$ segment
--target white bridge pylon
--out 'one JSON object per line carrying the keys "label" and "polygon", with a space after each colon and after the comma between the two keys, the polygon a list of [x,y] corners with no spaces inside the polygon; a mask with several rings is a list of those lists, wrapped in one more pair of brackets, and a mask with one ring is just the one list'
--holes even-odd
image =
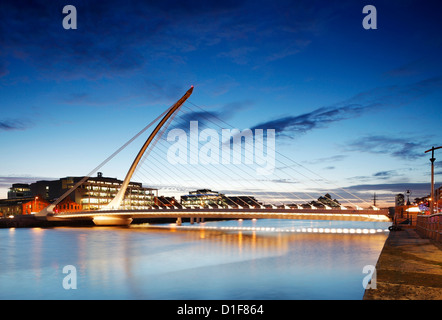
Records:
{"label": "white bridge pylon", "polygon": [[175,103],[152,132],[140,150],[133,162],[126,176],[120,189],[114,198],[108,205],[103,208],[103,210],[119,209],[121,203],[124,198],[127,188],[138,164],[143,156],[148,147],[161,128],[167,121],[181,106],[188,98],[192,94],[193,90],[193,85],[191,87],[184,95],[184,96]]}
{"label": "white bridge pylon", "polygon": [[93,170],[93,171],[83,178],[75,185],[66,192],[53,203],[34,215],[40,217],[46,217],[54,214],[54,209],[56,206],[79,186],[83,183],[94,173],[117,154],[148,128],[162,116],[165,115],[150,135],[140,150],[132,164],[128,172],[120,189],[116,195],[107,206],[102,209],[105,210],[110,210],[119,208],[124,197],[131,178],[140,160],[154,138],[162,127],[167,121],[181,106],[189,97],[193,93],[193,84],[190,89],[172,106],[130,140],[116,151],[101,164]]}

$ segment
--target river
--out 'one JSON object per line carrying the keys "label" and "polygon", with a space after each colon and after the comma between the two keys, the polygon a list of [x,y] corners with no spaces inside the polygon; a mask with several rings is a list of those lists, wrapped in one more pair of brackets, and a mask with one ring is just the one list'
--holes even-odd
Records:
{"label": "river", "polygon": [[157,300],[228,299],[248,299],[281,300],[308,299],[321,300],[326,299],[361,300],[364,293],[362,282],[367,273],[362,273],[365,265],[375,265],[387,237],[390,223],[382,222],[329,221],[311,220],[264,220],[257,220],[205,222],[201,225],[184,224],[180,227],[168,224],[157,226],[145,224],[123,227],[84,227],[20,228],[0,229],[0,299],[153,299]]}

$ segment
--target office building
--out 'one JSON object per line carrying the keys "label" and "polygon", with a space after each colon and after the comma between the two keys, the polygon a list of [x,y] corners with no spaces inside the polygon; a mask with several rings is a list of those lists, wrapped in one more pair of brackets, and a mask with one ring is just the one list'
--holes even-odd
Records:
{"label": "office building", "polygon": [[[68,197],[57,206],[58,211],[98,210],[102,208],[110,202],[115,196],[119,190],[123,181],[114,178],[104,177],[100,171],[96,177],[90,177],[73,191]],[[29,184],[14,184],[8,193],[8,199],[20,199],[28,197],[39,197],[39,199],[52,203],[81,181],[85,177],[66,177],[55,180],[42,180]],[[130,182],[122,206],[125,209],[146,209],[156,204],[158,196],[158,189],[150,188],[143,187],[141,183],[135,182]]]}

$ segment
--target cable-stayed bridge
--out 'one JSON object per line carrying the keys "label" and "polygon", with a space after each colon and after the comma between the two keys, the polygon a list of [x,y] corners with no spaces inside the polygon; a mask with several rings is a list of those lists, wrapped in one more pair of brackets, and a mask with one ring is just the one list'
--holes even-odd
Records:
{"label": "cable-stayed bridge", "polygon": [[[374,206],[363,208],[351,201],[366,202],[338,186],[335,190],[342,190],[339,201],[330,197],[319,207],[312,202],[307,206],[300,204],[307,199],[312,200],[316,198],[304,190],[294,192],[292,186],[298,183],[299,177],[307,178],[307,174],[313,175],[312,183],[319,184],[326,179],[276,151],[275,140],[275,130],[251,129],[242,130],[225,128],[228,124],[214,115],[189,102],[197,111],[182,106],[193,92],[193,85],[177,102],[165,111],[54,202],[35,216],[50,220],[93,220],[96,225],[129,225],[134,218],[176,218],[178,224],[185,218],[194,221],[202,221],[206,218],[225,219],[306,219],[335,220],[388,221],[388,212],[384,209],[379,209]],[[98,210],[89,210],[70,212],[53,212],[56,206],[149,128],[156,125],[134,159],[119,190],[112,199]],[[232,200],[229,205],[224,205],[209,203],[191,206],[170,204],[162,206],[154,205],[134,208],[125,203],[129,184],[134,176],[143,176],[150,185],[174,185],[179,189],[199,188],[203,184],[223,190],[235,187],[243,198],[250,198],[249,203]],[[284,175],[284,170],[298,168],[294,176]],[[266,198],[271,204],[265,204],[256,200],[262,197]],[[174,123],[166,138],[164,134],[170,123]],[[353,200],[348,200],[341,195],[345,192],[350,195]],[[189,127],[189,135],[182,127]],[[197,168],[192,172],[188,169],[192,167]],[[342,205],[345,200],[351,205]],[[181,110],[181,117],[176,116]],[[206,143],[199,147],[201,141]],[[304,173],[298,169],[304,168]],[[265,189],[259,189],[263,184]],[[213,129],[214,124],[218,130]]]}

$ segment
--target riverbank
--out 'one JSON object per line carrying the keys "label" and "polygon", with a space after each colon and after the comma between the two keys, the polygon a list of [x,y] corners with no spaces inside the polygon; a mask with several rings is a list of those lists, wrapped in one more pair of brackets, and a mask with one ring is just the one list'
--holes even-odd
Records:
{"label": "riverbank", "polygon": [[376,289],[366,289],[363,300],[442,300],[442,244],[433,240],[421,238],[413,228],[397,231],[392,231],[385,243],[376,266]]}

